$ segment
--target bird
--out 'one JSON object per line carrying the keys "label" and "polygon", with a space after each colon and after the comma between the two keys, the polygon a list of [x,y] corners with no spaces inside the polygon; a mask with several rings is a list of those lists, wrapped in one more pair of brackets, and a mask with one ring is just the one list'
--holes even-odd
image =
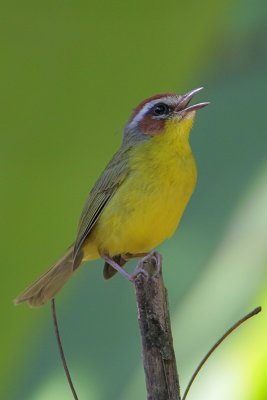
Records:
{"label": "bird", "polygon": [[191,99],[204,88],[200,87],[183,94],[169,93],[157,94],[142,101],[133,111],[124,129],[121,146],[111,159],[91,190],[82,211],[75,241],[55,264],[14,300],[15,305],[26,301],[31,307],[39,307],[51,300],[74,274],[84,262],[102,258],[105,262],[104,267],[104,278],[109,279],[118,271],[131,281],[133,276],[124,270],[124,265],[129,259],[145,257],[159,245],[174,234],[194,190],[197,179],[197,167],[189,141],[190,133],[197,111],[210,103],[204,102],[190,105]]}

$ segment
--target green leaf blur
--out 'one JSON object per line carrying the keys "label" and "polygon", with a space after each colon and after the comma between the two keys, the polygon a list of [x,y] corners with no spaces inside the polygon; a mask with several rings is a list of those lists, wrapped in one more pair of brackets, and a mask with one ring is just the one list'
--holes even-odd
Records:
{"label": "green leaf blur", "polygon": [[[173,91],[182,92],[202,85],[206,88],[199,96],[200,101],[211,101],[211,105],[199,113],[192,135],[192,145],[199,164],[199,179],[197,189],[186,212],[177,235],[160,247],[164,257],[165,280],[169,293],[178,366],[183,389],[201,357],[230,325],[261,302],[266,304],[267,222],[266,180],[267,162],[267,114],[266,110],[267,72],[267,3],[262,0],[210,1],[127,2],[57,1],[36,2],[28,0],[1,3],[1,141],[0,156],[1,198],[1,326],[0,397],[10,400],[72,399],[59,359],[52,328],[49,305],[37,310],[13,306],[12,299],[28,284],[58,258],[74,238],[79,214],[90,188],[120,143],[122,130],[132,108],[142,99],[158,92]],[[57,298],[59,321],[65,350],[76,388],[80,399],[109,400],[137,400],[146,396],[141,360],[134,294],[131,286],[119,276],[110,282],[102,280],[102,262],[93,262],[83,267]],[[207,364],[191,393],[190,398],[250,400],[265,400],[267,395],[264,371],[267,364],[266,336],[267,317],[262,313],[228,340]]]}

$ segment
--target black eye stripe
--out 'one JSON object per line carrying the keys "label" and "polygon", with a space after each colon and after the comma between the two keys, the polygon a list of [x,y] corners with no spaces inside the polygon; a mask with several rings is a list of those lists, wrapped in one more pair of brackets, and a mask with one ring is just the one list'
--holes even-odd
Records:
{"label": "black eye stripe", "polygon": [[170,109],[168,105],[164,103],[159,103],[155,105],[154,105],[150,111],[151,114],[155,116],[166,116],[170,113]]}

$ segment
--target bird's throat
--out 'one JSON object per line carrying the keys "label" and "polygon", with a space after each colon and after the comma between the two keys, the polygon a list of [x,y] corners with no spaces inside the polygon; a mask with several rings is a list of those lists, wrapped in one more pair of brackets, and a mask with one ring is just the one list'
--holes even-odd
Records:
{"label": "bird's throat", "polygon": [[160,135],[155,136],[152,140],[154,141],[153,145],[158,146],[158,151],[163,152],[164,150],[167,154],[170,153],[175,153],[179,157],[183,159],[188,157],[192,153],[189,141],[190,132],[193,125],[194,117],[192,115],[190,119],[186,117],[179,121],[174,120],[166,121],[164,132]]}

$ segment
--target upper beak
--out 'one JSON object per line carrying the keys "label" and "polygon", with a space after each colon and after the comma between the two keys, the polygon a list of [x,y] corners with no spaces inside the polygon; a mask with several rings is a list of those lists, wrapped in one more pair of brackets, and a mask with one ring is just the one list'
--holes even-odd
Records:
{"label": "upper beak", "polygon": [[203,88],[204,87],[202,87],[192,90],[181,97],[181,99],[179,102],[178,106],[177,106],[175,111],[181,113],[186,113],[191,111],[195,111],[204,107],[210,104],[209,102],[204,102],[195,104],[188,107],[187,107],[190,101],[196,93],[200,92]]}

